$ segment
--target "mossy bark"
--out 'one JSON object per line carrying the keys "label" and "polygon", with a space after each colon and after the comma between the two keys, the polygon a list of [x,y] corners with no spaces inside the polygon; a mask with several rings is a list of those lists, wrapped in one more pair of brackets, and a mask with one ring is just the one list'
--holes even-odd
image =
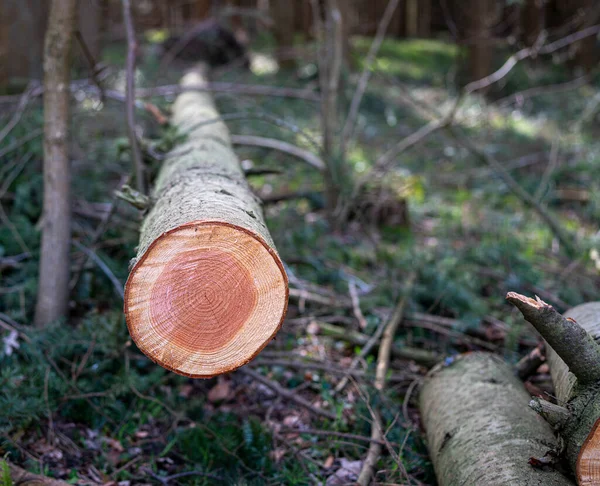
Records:
{"label": "mossy bark", "polygon": [[527,460],[531,457],[542,457],[550,450],[558,447],[552,428],[528,406],[530,398],[522,383],[514,374],[513,369],[496,356],[486,353],[470,353],[458,357],[448,364],[441,364],[432,370],[425,380],[420,396],[420,408],[427,437],[428,447],[440,486],[459,486],[475,485],[498,486],[514,485],[525,486],[556,486],[573,485],[571,481],[555,471],[544,471],[530,466]]}
{"label": "mossy bark", "polygon": [[[571,413],[570,418],[558,429],[564,442],[564,448],[567,459],[574,471],[581,447],[600,416],[600,382],[584,383],[577,379],[563,360],[549,344],[547,350],[547,358],[555,388],[555,394],[559,405],[568,408]],[[574,308],[565,313],[564,316],[573,320],[595,340],[600,339],[600,301],[581,305]]]}

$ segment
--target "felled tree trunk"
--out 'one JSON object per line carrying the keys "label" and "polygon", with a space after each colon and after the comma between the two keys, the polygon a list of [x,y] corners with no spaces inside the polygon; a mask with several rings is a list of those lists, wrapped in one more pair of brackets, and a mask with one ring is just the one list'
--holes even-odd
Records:
{"label": "felled tree trunk", "polygon": [[[130,333],[137,345],[148,357],[162,366],[182,375],[204,378],[231,371],[247,363],[273,338],[281,325],[287,308],[288,290],[286,274],[264,221],[259,201],[249,188],[238,160],[232,149],[228,130],[219,116],[209,93],[184,92],[174,102],[172,122],[188,139],[173,150],[164,163],[156,181],[152,198],[153,204],[142,225],[139,249],[125,289],[125,312]],[[203,71],[199,68],[183,77],[182,86],[200,86],[207,83]]]}
{"label": "felled tree trunk", "polygon": [[420,395],[420,408],[430,454],[440,486],[478,485],[493,486],[517,485],[522,486],[556,486],[573,485],[571,481],[555,471],[545,471],[532,467],[527,461],[532,457],[542,457],[550,449],[558,446],[551,427],[528,407],[530,398],[522,383],[514,374],[513,369],[496,356],[486,353],[470,353],[459,356],[449,363],[442,363],[432,370],[426,379]]}
{"label": "felled tree trunk", "polygon": [[506,298],[516,306],[547,341],[547,359],[551,372],[558,406],[537,399],[531,405],[557,429],[564,445],[564,453],[569,464],[576,473],[580,485],[600,484],[600,449],[598,425],[600,421],[600,347],[596,341],[600,336],[600,302],[583,304],[570,310],[562,316],[549,305],[540,300],[535,300],[510,292]]}

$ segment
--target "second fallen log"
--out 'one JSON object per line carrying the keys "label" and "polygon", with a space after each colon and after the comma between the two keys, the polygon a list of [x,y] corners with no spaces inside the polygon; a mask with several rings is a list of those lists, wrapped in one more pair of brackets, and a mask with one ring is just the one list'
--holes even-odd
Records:
{"label": "second fallen log", "polygon": [[[287,276],[264,221],[259,201],[249,188],[238,160],[232,149],[229,133],[208,93],[184,92],[174,102],[172,123],[187,136],[185,142],[174,149],[163,164],[155,184],[152,199],[153,204],[142,225],[138,253],[125,288],[125,313],[130,334],[137,345],[147,356],[162,366],[182,375],[206,378],[234,370],[250,361],[275,335],[281,325],[287,309],[288,291]],[[202,69],[184,75],[182,86],[201,86],[207,82]]]}

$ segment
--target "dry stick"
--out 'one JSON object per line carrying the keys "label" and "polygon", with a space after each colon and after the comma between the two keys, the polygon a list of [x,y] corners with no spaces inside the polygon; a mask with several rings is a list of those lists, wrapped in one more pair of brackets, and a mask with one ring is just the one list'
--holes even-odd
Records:
{"label": "dry stick", "polygon": [[382,321],[375,332],[363,347],[358,356],[354,357],[345,375],[335,388],[332,394],[334,395],[340,392],[344,389],[358,364],[370,353],[372,349],[378,342],[386,326],[386,322]]}
{"label": "dry stick", "polygon": [[586,85],[592,77],[588,74],[567,82],[535,87],[514,93],[503,98],[496,100],[493,104],[503,107],[507,106],[517,101],[537,96],[564,92],[576,89]]}
{"label": "dry stick", "polygon": [[[397,326],[396,322],[398,323],[402,321],[407,300],[406,296],[403,296],[399,301],[388,321],[383,321],[373,335],[362,349],[358,356],[355,357],[351,363],[349,368],[349,372],[355,369],[362,359],[370,353],[372,348],[378,343],[381,336],[393,325]],[[334,392],[339,393],[346,385],[350,376],[349,374],[344,377],[336,387]],[[383,339],[379,349],[381,354],[381,347],[383,344]],[[376,375],[376,383],[377,381],[377,373]]]}
{"label": "dry stick", "polygon": [[356,120],[361,102],[369,82],[372,72],[372,67],[386,34],[389,24],[394,13],[401,0],[389,0],[383,15],[379,23],[374,40],[371,44],[365,63],[365,65],[353,96],[346,121],[341,136],[341,154],[345,153],[347,143],[353,136],[356,124]]}
{"label": "dry stick", "polygon": [[98,75],[100,70],[98,69],[98,65],[95,59],[83,37],[80,31],[78,29],[75,33],[75,36],[82,50],[90,68],[90,72],[92,80],[94,84],[98,89],[100,93],[100,101],[104,103],[105,95],[104,90],[102,86]]}
{"label": "dry stick", "polygon": [[118,280],[114,274],[110,269],[98,256],[95,252],[87,248],[77,241],[73,239],[72,243],[99,267],[108,278],[111,282],[116,292],[121,299],[125,298],[124,297],[124,293],[123,284]]}
{"label": "dry stick", "polygon": [[[394,337],[402,318],[408,297],[407,296],[413,286],[416,275],[413,272],[408,278],[408,291],[398,304],[384,331],[377,359],[376,374],[374,386],[378,391],[382,392],[385,386],[386,380],[386,376],[389,366]],[[379,410],[373,410],[372,415],[373,421],[372,425],[371,438],[375,440],[371,443],[357,482],[360,486],[367,486],[374,477],[374,470],[380,455],[382,446],[377,442],[383,439],[383,432],[381,426],[381,416]]]}
{"label": "dry stick", "polygon": [[[257,358],[250,366],[257,366],[286,367],[303,370],[309,370],[322,371],[326,373],[337,375],[349,375],[355,378],[366,378],[371,380],[375,374],[360,370],[349,370],[345,368],[341,368],[321,362],[315,362],[295,361],[283,359],[267,359]],[[417,377],[413,373],[409,374],[403,373],[401,374],[394,374],[388,377],[388,381],[396,383],[404,383]]]}
{"label": "dry stick", "polygon": [[242,374],[243,373],[266,386],[279,395],[303,407],[315,415],[332,420],[337,420],[337,414],[316,407],[309,402],[292,391],[284,388],[280,384],[265,377],[256,371],[246,367],[239,370]]}
{"label": "dry stick", "polygon": [[[115,212],[117,206],[118,198],[115,193],[110,204],[110,208],[109,210],[102,219],[96,228],[89,243],[89,247],[93,248],[106,230],[109,224],[111,219]],[[72,290],[76,287],[84,267],[87,262],[89,257],[87,255],[76,268],[73,273],[73,276],[70,283],[70,289]],[[120,181],[117,187],[120,188],[129,183],[130,176],[126,175],[121,177]]]}
{"label": "dry stick", "polygon": [[206,83],[206,85],[194,86],[165,85],[152,88],[141,88],[136,91],[137,98],[143,98],[174,95],[187,91],[204,91],[220,93],[230,93],[246,95],[279,97],[288,98],[294,98],[314,102],[318,102],[320,98],[318,94],[310,90],[262,85],[255,85],[227,82],[213,82]]}
{"label": "dry stick", "polygon": [[29,102],[32,97],[32,93],[33,89],[31,83],[20,97],[16,110],[10,120],[0,132],[0,143],[6,137],[19,122]]}
{"label": "dry stick", "polygon": [[349,293],[352,301],[353,312],[359,324],[360,329],[364,330],[367,326],[367,322],[364,316],[360,307],[360,303],[355,281],[351,280],[348,285],[349,289]]}
{"label": "dry stick", "polygon": [[[368,437],[355,434],[333,431],[314,429],[300,429],[284,428],[279,431],[282,433],[291,433],[313,435],[318,436],[333,437],[337,437],[346,439],[359,441],[366,442],[375,442],[381,445],[386,445],[386,442],[382,440],[378,440]],[[398,443],[390,442],[391,446],[397,447],[401,445]]]}
{"label": "dry stick", "polygon": [[519,309],[527,321],[531,323],[566,364],[571,372],[577,377],[579,383],[583,385],[592,383],[600,379],[600,347],[595,341],[592,336],[572,319],[564,317],[551,306],[539,299],[535,300],[510,291],[505,298]]}
{"label": "dry stick", "polygon": [[564,37],[551,43],[540,46],[535,46],[523,49],[514,54],[495,72],[479,80],[467,84],[463,90],[463,95],[473,93],[489,87],[508,75],[519,62],[533,56],[540,54],[549,54],[590,36],[600,33],[600,25],[595,25]]}
{"label": "dry stick", "polygon": [[433,120],[428,123],[415,132],[404,139],[377,160],[374,168],[384,167],[402,152],[413,146],[432,133],[441,128],[451,125],[458,110],[465,96],[476,92],[486,88],[499,81],[511,72],[514,67],[521,61],[537,54],[548,54],[580,40],[586,37],[597,34],[600,30],[600,25],[596,25],[573,34],[541,47],[523,49],[513,55],[505,62],[503,66],[493,73],[486,77],[468,84],[463,89],[454,104],[448,115],[441,120]]}
{"label": "dry stick", "polygon": [[43,129],[34,130],[25,136],[21,138],[10,144],[1,150],[0,151],[0,158],[11,152],[22,146],[28,142],[34,139],[43,134]]}
{"label": "dry stick", "polygon": [[137,139],[135,123],[135,69],[137,45],[132,17],[130,0],[122,0],[123,16],[126,31],[127,41],[126,80],[126,116],[133,163],[136,177],[136,185],[137,189],[140,193],[145,194],[144,170],[142,156]]}
{"label": "dry stick", "polygon": [[[412,348],[404,346],[393,346],[391,352],[396,358],[414,361],[423,366],[430,367],[439,362],[440,357],[437,353],[417,348]],[[361,333],[355,331],[351,331],[343,327],[317,321],[321,333],[341,340],[344,340],[352,344],[364,346],[369,342],[369,337]]]}
{"label": "dry stick", "polygon": [[231,135],[231,140],[234,145],[254,146],[257,147],[273,149],[293,156],[305,162],[311,166],[322,172],[325,168],[325,164],[320,157],[307,150],[301,148],[293,144],[274,139],[257,136],[245,135]]}
{"label": "dry stick", "polygon": [[53,486],[69,486],[70,483],[44,476],[35,474],[25,470],[4,460],[0,460],[0,471],[1,473],[5,463],[8,467],[11,481],[9,484],[20,485],[30,485]]}

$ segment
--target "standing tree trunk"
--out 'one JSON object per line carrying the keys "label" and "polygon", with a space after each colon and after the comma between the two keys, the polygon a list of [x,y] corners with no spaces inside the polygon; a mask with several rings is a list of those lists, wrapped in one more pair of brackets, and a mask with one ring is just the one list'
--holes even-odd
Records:
{"label": "standing tree trunk", "polygon": [[10,28],[9,19],[7,13],[7,6],[5,2],[0,2],[0,92],[1,94],[8,82],[9,77],[8,73],[9,51],[9,26]]}
{"label": "standing tree trunk", "polygon": [[525,45],[529,47],[534,45],[545,27],[545,0],[527,0],[520,6],[520,15],[521,37]]}
{"label": "standing tree trunk", "polygon": [[289,68],[295,66],[295,62],[292,51],[294,43],[296,16],[298,14],[295,10],[296,5],[292,2],[288,1],[272,1],[270,4],[271,14],[274,24],[274,34],[277,45],[277,58],[280,66]]}
{"label": "standing tree trunk", "polygon": [[68,145],[69,115],[70,54],[76,14],[76,0],[53,0],[52,2],[44,49],[44,191],[42,235],[38,292],[35,316],[35,325],[42,326],[67,314],[68,305],[71,229],[70,184],[70,169]]}
{"label": "standing tree trunk", "polygon": [[78,28],[85,43],[95,61],[99,62],[101,55],[101,40],[102,22],[104,14],[100,0],[79,0],[78,11]]}
{"label": "standing tree trunk", "polygon": [[42,64],[41,60],[43,53],[44,37],[48,16],[48,0],[0,0],[0,22],[5,30],[6,45],[11,47],[6,50],[4,59],[0,59],[0,70],[7,79],[16,78],[24,84],[31,78],[40,79],[42,75]]}
{"label": "standing tree trunk", "polygon": [[464,35],[467,48],[467,74],[469,82],[475,81],[484,78],[492,72],[492,63],[494,51],[492,41],[492,28],[497,21],[497,6],[495,0],[470,0],[467,8],[460,7],[462,10],[463,20],[465,24]]}
{"label": "standing tree trunk", "polygon": [[[182,375],[206,378],[233,370],[249,362],[275,335],[282,323],[287,309],[288,289],[286,274],[264,221],[259,201],[248,186],[238,160],[231,147],[229,133],[208,93],[188,91],[178,96],[173,106],[173,125],[187,135],[187,141],[172,151],[163,164],[155,185],[152,199],[154,203],[142,225],[138,253],[125,288],[125,313],[129,330],[138,347],[151,359],[164,367]],[[198,69],[183,76],[182,86],[201,86],[207,83],[202,70]]]}

